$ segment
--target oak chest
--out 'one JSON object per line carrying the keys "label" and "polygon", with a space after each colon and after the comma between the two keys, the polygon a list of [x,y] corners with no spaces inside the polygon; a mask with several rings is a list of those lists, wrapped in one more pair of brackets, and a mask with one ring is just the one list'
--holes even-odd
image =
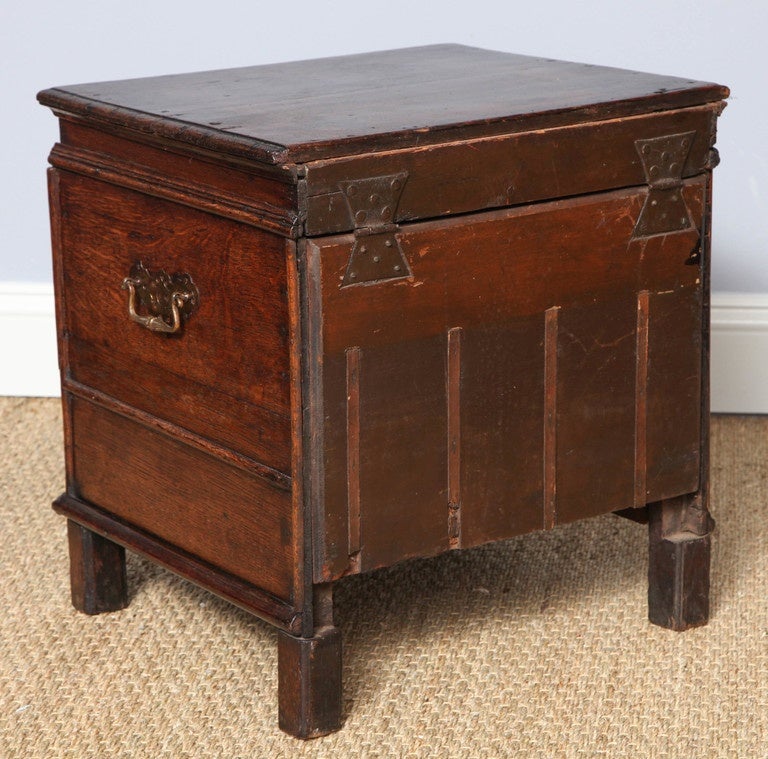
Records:
{"label": "oak chest", "polygon": [[708,291],[711,170],[716,163],[715,124],[728,90],[715,84],[445,45],[312,61],[49,89],[38,96],[60,119],[61,137],[51,153],[50,192],[68,485],[54,507],[68,518],[73,604],[89,614],[126,606],[124,547],[136,550],[278,626],[280,726],[303,738],[338,728],[341,716],[341,645],[332,614],[332,583],[344,576],[617,510],[650,524],[650,620],[677,630],[707,621],[710,519],[707,511]]}

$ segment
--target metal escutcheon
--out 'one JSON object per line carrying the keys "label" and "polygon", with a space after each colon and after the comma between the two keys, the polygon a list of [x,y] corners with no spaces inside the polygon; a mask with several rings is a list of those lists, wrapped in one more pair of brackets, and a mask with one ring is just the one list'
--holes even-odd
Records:
{"label": "metal escutcheon", "polygon": [[181,329],[183,320],[187,319],[199,306],[199,293],[190,275],[186,273],[178,273],[171,275],[162,270],[152,273],[141,262],[137,262],[130,270],[130,275],[122,280],[121,288],[128,291],[128,312],[131,319],[151,331],[169,334],[178,333]]}

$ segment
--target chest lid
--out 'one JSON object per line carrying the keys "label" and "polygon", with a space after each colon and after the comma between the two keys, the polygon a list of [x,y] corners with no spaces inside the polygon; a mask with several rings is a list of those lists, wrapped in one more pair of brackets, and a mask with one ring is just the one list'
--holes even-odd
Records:
{"label": "chest lid", "polygon": [[58,87],[39,93],[40,102],[58,111],[106,124],[270,164],[298,163],[449,142],[625,117],[716,102],[728,96],[727,87],[701,81],[498,52],[451,44],[446,44],[253,67]]}

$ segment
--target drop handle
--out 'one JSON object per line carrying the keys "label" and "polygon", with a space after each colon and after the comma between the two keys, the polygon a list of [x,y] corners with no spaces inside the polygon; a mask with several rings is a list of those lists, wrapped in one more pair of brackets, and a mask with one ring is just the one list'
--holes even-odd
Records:
{"label": "drop handle", "polygon": [[199,307],[199,292],[190,275],[182,272],[171,275],[162,270],[152,273],[141,262],[137,262],[130,270],[130,275],[122,280],[121,288],[128,291],[128,313],[131,320],[151,331],[168,334],[181,332],[183,322]]}

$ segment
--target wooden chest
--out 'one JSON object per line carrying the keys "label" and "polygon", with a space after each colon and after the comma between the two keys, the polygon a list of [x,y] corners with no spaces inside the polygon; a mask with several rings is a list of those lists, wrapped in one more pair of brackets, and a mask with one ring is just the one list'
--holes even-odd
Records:
{"label": "wooden chest", "polygon": [[125,606],[124,546],[141,553],[278,626],[280,727],[302,738],[336,730],[341,718],[341,646],[332,615],[332,585],[343,576],[618,510],[650,525],[650,617],[677,630],[707,621],[710,518],[707,511],[708,291],[711,169],[716,165],[715,125],[728,89],[709,83],[444,45],[287,64],[49,89],[38,96],[60,118],[61,138],[51,153],[50,197],[66,439],[67,489],[54,505],[69,521],[73,603],[88,614]]}

